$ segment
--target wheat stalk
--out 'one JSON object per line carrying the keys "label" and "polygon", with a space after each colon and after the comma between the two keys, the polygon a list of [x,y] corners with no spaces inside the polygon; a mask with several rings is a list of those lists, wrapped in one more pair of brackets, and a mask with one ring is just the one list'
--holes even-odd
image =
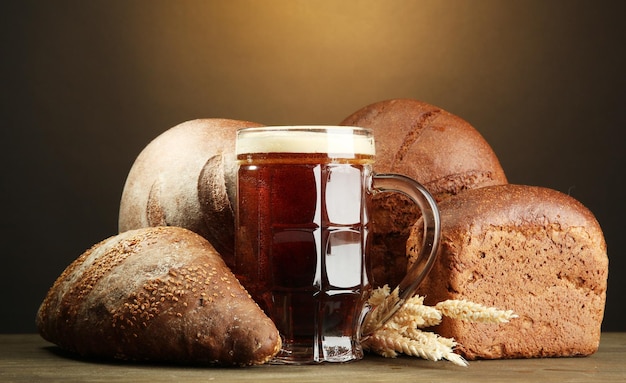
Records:
{"label": "wheat stalk", "polygon": [[492,307],[487,307],[483,305],[465,300],[446,300],[435,305],[435,308],[441,312],[444,315],[451,318],[474,322],[487,323],[508,323],[511,319],[519,317],[511,310],[503,311]]}
{"label": "wheat stalk", "polygon": [[387,285],[383,287],[375,290],[367,302],[374,308],[368,314],[365,319],[362,329],[362,334],[371,334],[380,328],[383,320],[399,301],[398,289],[396,288],[392,293]]}
{"label": "wheat stalk", "polygon": [[401,309],[389,319],[387,323],[380,327],[380,320],[389,307],[398,301],[397,290],[392,293],[387,285],[374,291],[367,302],[376,309],[367,317],[364,326],[364,333],[368,334],[368,330],[374,333],[363,341],[364,349],[374,352],[385,357],[396,357],[398,353],[414,356],[433,361],[445,359],[459,366],[467,366],[468,362],[462,357],[454,352],[454,348],[457,344],[453,339],[440,336],[437,333],[422,331],[423,328],[431,327],[440,323],[443,316],[461,320],[485,323],[505,323],[518,316],[510,310],[505,311],[464,300],[448,300],[439,303],[432,307],[423,305],[424,297],[415,296],[407,300]]}
{"label": "wheat stalk", "polygon": [[442,359],[446,359],[459,366],[467,366],[467,361],[459,355],[454,353],[446,338],[441,337],[436,334],[417,330],[413,333],[412,337],[405,336],[386,326],[377,331],[366,341],[365,348],[386,357],[396,357],[398,352],[410,356],[414,356],[433,361],[437,361]]}

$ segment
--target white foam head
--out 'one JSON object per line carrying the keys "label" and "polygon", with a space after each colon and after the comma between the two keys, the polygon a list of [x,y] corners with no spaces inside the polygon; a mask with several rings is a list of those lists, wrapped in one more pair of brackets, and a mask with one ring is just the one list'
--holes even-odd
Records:
{"label": "white foam head", "polygon": [[359,154],[366,155],[375,155],[375,147],[373,134],[369,129],[346,126],[274,126],[268,127],[242,128],[237,133],[236,154],[273,153],[325,153],[341,155]]}

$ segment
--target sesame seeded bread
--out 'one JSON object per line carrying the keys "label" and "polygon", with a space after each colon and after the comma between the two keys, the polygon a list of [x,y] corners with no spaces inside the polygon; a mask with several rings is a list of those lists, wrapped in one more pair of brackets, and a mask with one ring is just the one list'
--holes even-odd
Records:
{"label": "sesame seeded bread", "polygon": [[186,229],[175,227],[158,227],[127,231],[96,244],[68,266],[52,286],[40,307],[36,319],[38,330],[43,338],[65,349],[83,356],[139,361],[233,365],[259,364],[268,361],[281,348],[281,341],[276,327],[250,297],[224,263],[216,251],[204,238]]}
{"label": "sesame seeded bread", "polygon": [[[358,110],[343,120],[340,125],[368,127],[374,131],[376,149],[376,161],[373,168],[376,173],[401,173],[423,184],[438,202],[465,190],[507,183],[507,179],[498,159],[489,144],[473,126],[461,118],[438,107],[418,100],[408,99],[392,99],[373,103]],[[405,248],[410,229],[420,215],[417,207],[405,197],[396,193],[383,193],[375,196],[371,208],[371,240],[369,252],[373,265],[371,282],[377,287],[386,284],[395,285],[404,277],[406,267]]]}
{"label": "sesame seeded bread", "polygon": [[[457,350],[468,359],[479,359],[589,355],[598,349],[607,288],[608,264],[605,241],[600,226],[590,211],[574,198],[549,188],[508,184],[465,191],[440,203],[442,227],[442,241],[436,264],[417,292],[426,298],[425,303],[431,305],[449,299],[464,299],[490,306],[513,310],[519,317],[504,325],[469,323],[445,318],[435,331],[444,337],[451,337],[461,344]],[[421,242],[421,225],[419,221],[412,230],[407,249],[409,257],[415,257]]]}

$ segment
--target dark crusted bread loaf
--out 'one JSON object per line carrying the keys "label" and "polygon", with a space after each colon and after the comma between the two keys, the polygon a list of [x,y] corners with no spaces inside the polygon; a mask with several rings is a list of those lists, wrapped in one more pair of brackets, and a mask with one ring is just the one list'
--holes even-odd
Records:
{"label": "dark crusted bread loaf", "polygon": [[[576,199],[549,188],[508,184],[466,191],[441,202],[442,240],[439,255],[434,267],[417,292],[426,297],[426,304],[433,304],[448,299],[464,299],[489,306],[512,310],[520,317],[504,325],[478,324],[446,319],[436,330],[440,335],[453,338],[462,345],[457,349],[468,359],[589,355],[598,349],[606,295],[608,271],[608,261],[603,233],[593,214]],[[419,222],[413,228],[408,245],[408,253],[414,257],[421,242],[421,226]]]}
{"label": "dark crusted bread loaf", "polygon": [[[467,189],[507,183],[505,174],[493,150],[480,133],[465,120],[431,104],[411,99],[395,99],[379,102],[363,107],[342,121],[340,125],[361,126],[374,130],[376,149],[376,161],[373,170],[378,173],[399,173],[410,177],[423,184],[438,201]],[[417,208],[406,198],[398,194],[385,193],[375,196],[371,216],[373,233],[369,253],[373,263],[372,282],[378,286],[388,283],[395,286],[403,276],[406,269],[405,246],[411,227],[419,215]]]}
{"label": "dark crusted bread loaf", "polygon": [[128,174],[121,198],[119,216],[119,231],[155,226],[179,226],[194,231],[209,240],[230,267],[234,249],[234,198],[236,178],[235,163],[235,144],[236,130],[243,127],[260,126],[258,123],[227,119],[199,119],[185,122],[169,129],[150,142],[138,156]]}
{"label": "dark crusted bread loaf", "polygon": [[280,350],[281,341],[276,327],[250,297],[206,239],[186,229],[174,227],[158,227],[127,231],[96,244],[67,267],[48,292],[37,314],[37,327],[43,338],[65,349],[83,356],[139,361],[233,365],[263,364]]}

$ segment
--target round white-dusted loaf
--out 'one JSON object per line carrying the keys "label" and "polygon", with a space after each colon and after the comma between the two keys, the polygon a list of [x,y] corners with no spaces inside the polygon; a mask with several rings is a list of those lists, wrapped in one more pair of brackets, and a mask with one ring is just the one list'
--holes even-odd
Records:
{"label": "round white-dusted loaf", "polygon": [[169,129],[155,138],[139,153],[128,174],[121,197],[119,216],[119,232],[145,227],[162,226],[173,226],[184,227],[197,233],[208,239],[229,265],[234,251],[234,215],[236,178],[235,149],[236,132],[238,128],[262,126],[253,122],[213,118],[187,121]]}

